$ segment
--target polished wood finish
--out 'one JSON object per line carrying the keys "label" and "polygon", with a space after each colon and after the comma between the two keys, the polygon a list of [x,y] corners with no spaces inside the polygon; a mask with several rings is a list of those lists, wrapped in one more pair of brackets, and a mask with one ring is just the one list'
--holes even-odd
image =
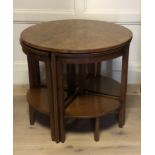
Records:
{"label": "polished wood finish", "polygon": [[[65,110],[65,117],[84,118],[94,118],[93,121],[94,137],[95,141],[98,141],[99,139],[99,117],[103,116],[118,109],[120,105],[118,101],[117,100],[104,98],[100,96],[86,95],[82,96],[79,96],[75,99],[71,101],[70,106],[69,104]],[[42,88],[40,89],[30,89],[27,94],[27,99],[31,107],[31,110],[35,109],[38,111],[47,115],[50,115],[49,109],[50,103],[48,99],[48,93],[47,88]],[[61,123],[63,123],[63,127],[61,124],[61,142],[64,142],[65,140],[65,132],[64,134],[65,129],[64,120],[63,122],[64,117],[62,115],[61,118]],[[65,109],[61,109],[61,106],[60,105],[60,109],[63,110]],[[63,112],[62,110],[61,115]]]}
{"label": "polished wood finish", "polygon": [[[28,28],[22,32],[20,40],[24,53],[28,56],[30,88],[27,96],[30,107],[34,108],[36,110],[49,115],[50,116],[51,132],[52,140],[59,142],[65,142],[65,124],[64,117],[85,118],[94,118],[94,138],[97,142],[99,139],[99,121],[100,117],[112,112],[117,112],[119,128],[123,126],[125,122],[125,103],[127,83],[128,62],[129,46],[132,36],[131,31],[119,25],[107,22],[86,20],[62,20],[60,21],[55,21],[42,23]],[[108,84],[111,80],[101,77],[100,73],[102,61],[113,59],[122,56],[122,66],[121,85],[113,81],[110,89]],[[38,88],[40,79],[38,69],[38,61],[44,61],[46,65],[47,89]],[[64,65],[68,65],[67,72],[67,77],[68,99],[65,101],[64,94],[64,76],[63,71]],[[35,119],[34,111],[30,108],[30,123],[33,123]],[[79,77],[77,81],[75,75],[75,69],[77,64],[79,68]],[[105,83],[101,81],[105,79]],[[112,90],[112,94],[108,92]],[[95,96],[91,94],[95,92]],[[65,105],[66,102],[68,106]]]}
{"label": "polished wood finish", "polygon": [[[109,112],[111,112],[117,109],[118,109],[119,105],[120,105],[118,100],[114,99],[110,99],[105,97],[90,95],[82,95],[84,96],[79,96],[74,99],[75,100],[69,101],[71,102],[67,107],[65,110],[66,116],[67,117],[86,118],[90,118],[97,117],[105,115]],[[47,88],[42,88],[38,89],[30,89],[27,94],[27,99],[29,103],[32,107],[38,111],[47,115],[49,115],[49,105],[48,92]]]}
{"label": "polished wood finish", "polygon": [[95,76],[100,76],[101,72],[101,63],[96,63],[96,72]]}
{"label": "polished wood finish", "polygon": [[116,81],[108,77],[104,76],[98,76],[96,77],[92,76],[87,79],[86,90],[93,93],[100,94],[108,95],[113,96],[119,97],[120,95],[120,84]]}
{"label": "polished wood finish", "polygon": [[118,116],[119,122],[119,127],[123,128],[122,127],[124,126],[125,122],[125,115],[126,99],[127,84],[128,70],[128,64],[129,50],[129,46],[127,46],[122,57],[122,68],[121,79],[121,83],[120,94],[121,92],[120,99],[121,107],[120,107],[118,115],[120,116]]}
{"label": "polished wood finish", "polygon": [[88,66],[88,75],[93,75],[94,77],[95,73],[95,64],[93,62],[92,64],[88,64],[87,68]]}
{"label": "polished wood finish", "polygon": [[57,69],[56,75],[57,79],[56,81],[57,85],[57,89],[58,95],[57,94],[58,100],[58,106],[59,114],[59,118],[58,122],[60,123],[59,125],[60,141],[63,142],[65,141],[65,128],[64,124],[65,126],[64,122],[65,124],[64,119],[64,90],[63,92],[64,88],[63,79],[62,63],[59,59],[56,63],[56,71]]}
{"label": "polished wood finish", "polygon": [[81,95],[77,97],[76,97],[65,110],[65,115],[66,117],[83,118],[94,118],[103,116],[118,109],[120,105],[120,104],[118,100],[110,99],[105,97],[90,95]]}
{"label": "polished wood finish", "polygon": [[32,107],[38,111],[47,115],[49,115],[49,103],[48,92],[47,88],[43,88],[37,89],[33,88],[35,89],[29,89],[29,91],[27,93],[27,98],[28,102]]}
{"label": "polished wood finish", "polygon": [[95,141],[99,141],[100,129],[100,118],[98,117],[94,118],[91,118],[90,120],[91,122],[90,121],[94,134],[94,139]]}
{"label": "polished wood finish", "polygon": [[[39,65],[39,61],[38,61],[35,59],[33,57],[30,52],[29,54],[28,52],[27,57],[28,64],[29,76],[29,83],[31,90],[32,88],[36,88],[40,87],[40,74]],[[35,117],[36,113],[35,109],[31,106],[29,106],[29,112],[30,124],[33,125],[34,125],[35,121]]]}
{"label": "polished wood finish", "polygon": [[[27,92],[27,100],[30,106],[34,108],[32,109],[35,109],[40,112],[46,115],[49,115],[50,113],[50,107],[49,109],[50,103],[48,95],[48,89],[46,88],[32,88],[34,89],[29,89]],[[66,93],[65,96],[67,96]]]}
{"label": "polished wood finish", "polygon": [[99,130],[100,126],[99,118],[97,116],[95,119],[95,132],[94,137],[95,141],[99,141],[99,132],[100,128]]}
{"label": "polished wood finish", "polygon": [[[47,94],[49,96],[45,96],[45,94],[41,97],[45,97],[47,98],[46,100],[48,107],[50,119],[50,123],[51,135],[53,141],[59,142],[59,134],[57,130],[58,128],[58,124],[56,119],[57,119],[58,112],[55,109],[56,105],[55,104],[55,98],[54,94],[55,96],[53,89],[54,85],[53,82],[52,71],[53,71],[51,67],[51,59],[48,57],[45,62],[46,74],[47,91],[46,95]],[[44,102],[43,103],[44,105]]]}
{"label": "polished wood finish", "polygon": [[77,82],[76,84],[77,79],[75,78],[77,78],[76,73],[76,66],[71,64],[67,65],[67,81],[66,79],[67,83],[68,96],[69,96],[74,93],[74,92],[76,88],[76,86]]}
{"label": "polished wood finish", "polygon": [[65,64],[91,64],[96,62],[97,63],[107,60],[109,60],[122,56],[125,49],[125,48],[129,43],[127,45],[123,45],[120,47],[114,49],[108,50],[106,51],[108,52],[102,52],[86,53],[80,54],[82,53],[71,54],[57,53],[54,55],[58,55],[56,56],[61,57],[61,61]]}
{"label": "polished wood finish", "polygon": [[[27,98],[28,102],[31,106],[32,107],[38,111],[47,115],[49,115],[49,105],[48,92],[47,88],[35,88],[33,89],[29,89],[27,93]],[[78,95],[76,91],[76,93],[65,101],[69,104],[78,96],[76,95]],[[100,99],[104,98],[102,97],[98,95],[93,96],[97,99],[98,97],[99,96],[99,100]],[[94,94],[89,94],[89,96],[91,96]],[[108,98],[107,96],[106,98]],[[67,108],[67,105],[66,106]]]}
{"label": "polished wood finish", "polygon": [[107,50],[116,48],[125,44],[131,40],[132,34],[128,29],[122,26],[112,23],[100,21],[90,20],[81,20],[76,19],[72,20],[64,20],[52,21],[39,24],[30,27],[23,31],[21,35],[21,40],[24,44],[37,49],[44,50],[51,52],[72,53],[90,53],[107,51]]}
{"label": "polished wood finish", "polygon": [[36,111],[30,104],[29,106],[29,116],[30,120],[29,118],[30,122],[30,125],[34,125],[36,118]]}
{"label": "polished wood finish", "polygon": [[56,133],[55,133],[57,137],[56,142],[59,142],[61,138],[60,137],[59,131],[60,127],[59,122],[59,110],[58,93],[57,88],[58,90],[58,86],[57,77],[58,79],[57,73],[57,69],[56,58],[54,54],[51,54],[50,61],[51,59],[51,63],[48,65],[50,66],[52,71],[51,72],[51,76],[50,74],[51,80],[50,80],[52,83],[52,90],[51,94],[53,94],[53,101],[52,99],[53,103],[54,119],[55,129]]}
{"label": "polished wood finish", "polygon": [[86,86],[86,76],[87,78],[86,68],[87,66],[83,64],[80,64],[79,67],[79,80],[78,78],[79,82],[78,80],[79,88],[79,94],[83,94]]}
{"label": "polished wood finish", "polygon": [[36,60],[36,58],[35,60],[31,54],[28,54],[27,57],[28,63],[29,77],[29,82],[30,88],[33,88],[40,87],[40,74],[39,65],[39,61]]}

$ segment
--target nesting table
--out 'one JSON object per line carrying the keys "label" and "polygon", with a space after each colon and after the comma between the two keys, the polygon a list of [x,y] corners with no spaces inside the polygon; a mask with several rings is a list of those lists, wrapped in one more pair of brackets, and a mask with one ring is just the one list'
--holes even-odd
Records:
{"label": "nesting table", "polygon": [[[30,124],[34,124],[36,111],[49,115],[52,140],[58,142],[65,142],[65,118],[77,118],[82,119],[89,118],[94,121],[95,140],[99,140],[99,118],[112,112],[115,112],[119,127],[123,127],[125,120],[125,102],[127,86],[128,61],[129,47],[132,37],[131,31],[124,27],[113,23],[100,21],[72,19],[73,20],[60,20],[41,23],[30,27],[24,30],[21,34],[20,42],[23,50],[27,56],[29,76],[29,82],[30,88],[27,94],[27,100],[29,104]],[[113,59],[118,57],[122,57],[122,63],[121,80],[120,84],[112,79],[107,77],[103,77],[100,73],[101,62],[107,60]],[[46,78],[46,85],[42,86],[41,81],[39,63],[41,61],[45,62]],[[67,95],[64,94],[66,89]]]}

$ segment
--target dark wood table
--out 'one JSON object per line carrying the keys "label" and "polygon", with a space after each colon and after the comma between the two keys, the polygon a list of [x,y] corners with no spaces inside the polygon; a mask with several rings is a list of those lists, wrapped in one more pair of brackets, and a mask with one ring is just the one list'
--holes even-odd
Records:
{"label": "dark wood table", "polygon": [[[115,112],[118,119],[119,127],[123,127],[125,120],[125,103],[127,84],[128,63],[129,47],[132,37],[132,33],[126,28],[122,26],[108,22],[88,20],[62,20],[58,21],[54,21],[46,22],[32,26],[24,30],[21,35],[20,41],[24,52],[27,56],[29,73],[29,78],[30,88],[27,94],[27,99],[29,104],[30,120],[30,124],[34,124],[36,111],[49,115],[50,119],[52,140],[58,142],[65,142],[65,123],[64,119],[69,117],[76,118],[91,118],[95,123],[95,140],[99,140],[99,118],[111,112]],[[108,60],[122,56],[122,63],[121,82],[120,84],[112,79],[100,75],[100,65],[102,61]],[[46,69],[46,86],[42,86],[40,79],[39,61],[44,61]],[[64,95],[65,85],[64,87],[65,76],[67,80],[67,96]],[[64,69],[65,64],[67,66],[66,73]],[[64,71],[67,75],[67,76],[64,75]]]}

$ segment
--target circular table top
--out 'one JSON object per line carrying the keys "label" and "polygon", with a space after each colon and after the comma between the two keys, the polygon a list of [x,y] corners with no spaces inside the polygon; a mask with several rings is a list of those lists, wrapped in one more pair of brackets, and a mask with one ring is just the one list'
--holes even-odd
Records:
{"label": "circular table top", "polygon": [[119,47],[130,41],[132,37],[132,32],[126,28],[117,24],[112,23],[108,22],[99,21],[91,20],[80,20],[74,19],[72,20],[62,20],[46,22],[32,26],[24,30],[21,35],[21,42],[25,44],[34,48],[41,50],[53,52],[70,53],[82,53],[97,52],[104,51],[115,48]]}

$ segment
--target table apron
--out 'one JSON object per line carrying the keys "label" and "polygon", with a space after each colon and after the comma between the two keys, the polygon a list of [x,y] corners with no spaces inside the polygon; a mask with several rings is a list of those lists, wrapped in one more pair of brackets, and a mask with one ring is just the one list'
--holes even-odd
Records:
{"label": "table apron", "polygon": [[94,53],[84,54],[56,54],[57,59],[61,59],[62,63],[71,64],[84,64],[95,63],[107,60],[116,58],[124,55],[126,47],[127,46],[119,48],[112,50],[111,50],[107,52]]}

